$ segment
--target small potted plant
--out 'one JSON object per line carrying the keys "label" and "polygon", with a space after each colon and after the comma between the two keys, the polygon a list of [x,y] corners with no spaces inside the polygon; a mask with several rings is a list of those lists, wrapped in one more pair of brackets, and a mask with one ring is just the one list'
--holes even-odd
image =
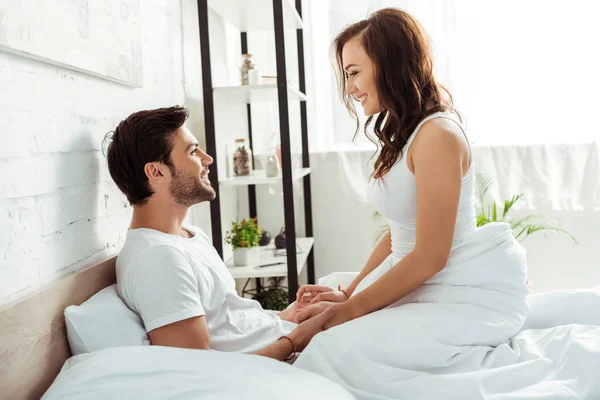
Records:
{"label": "small potted plant", "polygon": [[281,311],[287,308],[289,304],[289,300],[288,293],[281,284],[284,278],[285,277],[274,277],[270,278],[270,286],[265,288],[254,296],[253,299],[258,301],[265,310],[270,310]]}
{"label": "small potted plant", "polygon": [[237,266],[243,266],[258,263],[259,259],[259,244],[263,230],[257,223],[256,218],[252,218],[248,219],[243,219],[240,223],[234,222],[232,224],[231,230],[227,232],[225,239],[226,243],[232,246],[233,252],[234,264]]}

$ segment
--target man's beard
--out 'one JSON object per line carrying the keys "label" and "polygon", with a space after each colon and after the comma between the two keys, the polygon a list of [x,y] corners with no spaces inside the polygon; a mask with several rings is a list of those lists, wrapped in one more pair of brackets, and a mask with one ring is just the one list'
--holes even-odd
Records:
{"label": "man's beard", "polygon": [[212,201],[216,196],[216,192],[212,187],[201,182],[199,177],[173,168],[172,171],[173,175],[173,179],[170,186],[170,193],[178,204],[188,207],[205,201]]}

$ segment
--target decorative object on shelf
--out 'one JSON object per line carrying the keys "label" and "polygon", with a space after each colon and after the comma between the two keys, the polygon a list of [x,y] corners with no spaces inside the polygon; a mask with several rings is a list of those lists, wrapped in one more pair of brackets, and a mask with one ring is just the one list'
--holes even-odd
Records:
{"label": "decorative object on shelf", "polygon": [[281,150],[281,146],[279,143],[276,148],[276,154],[280,164],[280,167],[283,168],[282,159]]}
{"label": "decorative object on shelf", "polygon": [[279,234],[275,237],[275,247],[278,249],[284,249],[286,246],[286,239],[285,228],[281,228],[281,230]]}
{"label": "decorative object on shelf", "polygon": [[233,155],[233,171],[235,176],[247,176],[251,174],[252,168],[252,154],[251,150],[246,143],[246,139],[236,139],[235,144],[235,149]]}
{"label": "decorative object on shelf", "polygon": [[284,265],[286,263],[282,261],[278,261],[280,262],[273,262],[271,263],[258,265],[258,268],[265,268],[272,267],[280,265]]}
{"label": "decorative object on shelf", "polygon": [[279,163],[279,167],[281,168],[282,166],[281,149],[280,139],[280,135],[278,133],[274,133],[269,136],[268,143],[268,147],[270,155],[275,155]]}
{"label": "decorative object on shelf", "polygon": [[272,237],[271,235],[268,231],[264,230],[263,230],[259,243],[260,246],[265,246],[269,245],[272,239]]}
{"label": "decorative object on shelf", "polygon": [[261,83],[261,79],[260,70],[256,68],[248,70],[248,84],[251,85],[260,85]]}
{"label": "decorative object on shelf", "polygon": [[[278,160],[281,169],[283,165],[281,145],[279,133],[274,133],[269,136],[268,143],[269,154],[275,154]],[[290,149],[292,165],[292,170],[296,170],[302,167],[301,160],[301,156],[302,150],[297,141],[292,135],[290,138]]]}
{"label": "decorative object on shelf", "polygon": [[[286,257],[287,255],[287,253],[286,248],[283,248],[279,249],[275,248],[274,250],[273,248],[273,256],[276,257]],[[297,244],[296,245],[296,254],[302,254],[303,252],[302,248]]]}
{"label": "decorative object on shelf", "polygon": [[243,219],[239,223],[235,222],[232,222],[231,230],[227,232],[225,239],[226,243],[232,246],[233,252],[234,264],[237,266],[243,266],[258,263],[259,259],[259,243],[262,236],[263,230],[258,224],[256,218],[251,218],[249,219]]}
{"label": "decorative object on shelf", "polygon": [[258,301],[265,310],[270,310],[281,311],[287,308],[289,304],[289,297],[288,292],[280,285],[284,278],[282,277],[269,278],[270,282],[269,286],[253,296],[254,300]]}
{"label": "decorative object on shelf", "polygon": [[274,154],[267,156],[267,158],[265,168],[265,172],[267,177],[278,177],[280,173],[280,164],[278,159],[276,155]]}
{"label": "decorative object on shelf", "polygon": [[242,56],[243,60],[241,68],[241,84],[244,85],[249,85],[249,71],[255,69],[255,65],[252,61],[252,55],[250,54],[243,54]]}
{"label": "decorative object on shelf", "polygon": [[250,248],[239,248],[233,251],[233,258],[235,266],[245,266],[255,264],[259,262],[260,255],[258,247],[254,247]]}

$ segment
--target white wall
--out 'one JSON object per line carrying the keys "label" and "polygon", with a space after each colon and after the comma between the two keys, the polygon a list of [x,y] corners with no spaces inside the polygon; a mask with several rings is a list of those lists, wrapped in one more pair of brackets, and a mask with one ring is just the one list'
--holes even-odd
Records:
{"label": "white wall", "polygon": [[[180,104],[187,106],[191,112],[188,126],[205,148],[201,63],[196,1],[145,0],[141,5],[144,87],[133,89],[97,78],[14,55],[0,52],[0,239],[0,305],[14,300],[63,275],[116,254],[122,245],[132,209],[110,179],[101,148],[102,139],[121,119],[138,110]],[[240,34],[213,12],[209,12],[209,24],[213,86],[239,85],[239,66],[241,62]],[[244,101],[215,96],[217,138],[220,176],[225,177],[225,146],[235,138],[246,136],[247,124]],[[263,74],[276,75],[273,33],[249,33],[248,46]],[[277,107],[269,107],[264,103],[253,106],[253,125],[256,148],[264,152],[268,135],[278,131]],[[223,235],[232,221],[244,216],[247,208],[237,202],[239,192],[235,187],[221,190]],[[295,31],[286,32],[287,60],[291,84],[297,84],[297,61],[295,47]],[[209,204],[200,204],[191,211],[191,220],[210,234]],[[298,103],[290,102],[291,116],[296,143],[300,143]]]}
{"label": "white wall", "polygon": [[[144,85],[141,89],[133,89],[104,80],[0,51],[0,303],[6,303],[66,273],[115,254],[123,241],[131,213],[131,209],[110,178],[101,149],[101,142],[105,134],[114,128],[119,121],[134,111],[178,104],[188,104],[192,109],[191,126],[199,136],[203,136],[203,124],[201,116],[199,48],[195,1],[144,0],[142,5]],[[187,70],[194,70],[193,76],[187,83],[184,74],[184,63]],[[183,14],[186,25],[182,25],[182,8],[189,11]],[[190,44],[183,42],[184,31]]]}

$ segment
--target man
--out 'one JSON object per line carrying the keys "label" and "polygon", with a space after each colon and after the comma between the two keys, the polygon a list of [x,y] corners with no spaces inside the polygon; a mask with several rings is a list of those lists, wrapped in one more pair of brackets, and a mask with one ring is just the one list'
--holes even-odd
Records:
{"label": "man", "polygon": [[112,178],[133,207],[133,215],[124,246],[116,261],[118,293],[127,306],[140,315],[153,345],[253,353],[281,360],[289,359],[297,351],[301,351],[315,334],[323,330],[323,326],[336,312],[332,309],[297,326],[294,322],[296,309],[295,303],[280,313],[264,310],[256,301],[240,297],[235,290],[235,282],[203,231],[195,227],[182,225],[191,205],[213,200],[216,195],[207,176],[213,159],[200,149],[196,140],[184,124],[189,112],[183,107],[171,107],[134,113],[118,125],[111,138],[107,151],[108,168]]}

